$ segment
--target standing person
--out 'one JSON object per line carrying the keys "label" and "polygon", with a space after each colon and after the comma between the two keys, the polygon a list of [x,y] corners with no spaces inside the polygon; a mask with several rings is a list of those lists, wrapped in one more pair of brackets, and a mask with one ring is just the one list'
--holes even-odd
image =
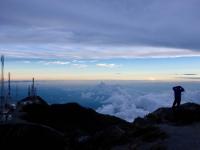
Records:
{"label": "standing person", "polygon": [[181,96],[182,92],[184,92],[185,91],[183,87],[179,86],[175,86],[177,87],[173,87],[174,95],[174,99],[175,97],[172,108],[177,107],[179,107],[181,102]]}

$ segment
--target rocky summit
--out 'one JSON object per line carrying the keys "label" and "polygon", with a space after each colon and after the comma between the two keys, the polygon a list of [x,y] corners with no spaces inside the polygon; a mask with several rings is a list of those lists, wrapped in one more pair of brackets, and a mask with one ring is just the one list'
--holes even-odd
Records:
{"label": "rocky summit", "polygon": [[[48,105],[45,101],[40,98],[40,103],[33,103],[19,104],[18,108],[17,119],[0,125],[0,144],[6,146],[8,150],[13,145],[18,149],[46,149],[81,150],[151,150],[168,150],[166,149],[172,150],[179,149],[183,150],[194,149],[200,149],[200,105],[193,103],[187,103],[183,104],[178,108],[160,108],[142,118],[138,118],[132,123],[127,122],[114,116],[99,114],[92,109],[83,107],[76,103],[58,104]],[[22,101],[25,102],[27,99]]]}

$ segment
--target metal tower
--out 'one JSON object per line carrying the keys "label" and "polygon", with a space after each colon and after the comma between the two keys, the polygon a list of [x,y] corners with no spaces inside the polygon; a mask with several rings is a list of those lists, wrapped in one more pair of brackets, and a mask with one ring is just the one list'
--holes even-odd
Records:
{"label": "metal tower", "polygon": [[4,55],[2,55],[1,58],[1,86],[0,101],[0,112],[3,112],[4,111],[5,97],[4,82]]}
{"label": "metal tower", "polygon": [[8,91],[7,96],[5,101],[5,105],[8,106],[11,100],[11,75],[9,71],[8,76]]}
{"label": "metal tower", "polygon": [[36,91],[35,84],[35,79],[33,77],[32,81],[31,94],[31,96],[34,96],[32,97],[36,96],[36,92],[34,91]]}
{"label": "metal tower", "polygon": [[8,96],[11,96],[11,75],[9,71],[8,76]]}

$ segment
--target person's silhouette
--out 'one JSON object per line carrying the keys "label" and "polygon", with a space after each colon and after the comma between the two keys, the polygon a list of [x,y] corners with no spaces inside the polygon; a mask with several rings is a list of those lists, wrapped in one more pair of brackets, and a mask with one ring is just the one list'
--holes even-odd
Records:
{"label": "person's silhouette", "polygon": [[183,87],[179,86],[175,86],[177,87],[173,87],[174,93],[174,99],[175,97],[172,108],[177,107],[179,107],[181,102],[181,93],[185,91]]}

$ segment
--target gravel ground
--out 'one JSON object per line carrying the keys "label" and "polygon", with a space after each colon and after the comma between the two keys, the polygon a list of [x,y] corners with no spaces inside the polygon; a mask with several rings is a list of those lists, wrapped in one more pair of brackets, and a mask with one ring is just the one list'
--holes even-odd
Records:
{"label": "gravel ground", "polygon": [[195,123],[195,124],[184,126],[180,126],[162,125],[158,126],[169,135],[169,138],[168,138],[163,141],[163,145],[166,145],[167,149],[172,150],[200,150],[200,123]]}

